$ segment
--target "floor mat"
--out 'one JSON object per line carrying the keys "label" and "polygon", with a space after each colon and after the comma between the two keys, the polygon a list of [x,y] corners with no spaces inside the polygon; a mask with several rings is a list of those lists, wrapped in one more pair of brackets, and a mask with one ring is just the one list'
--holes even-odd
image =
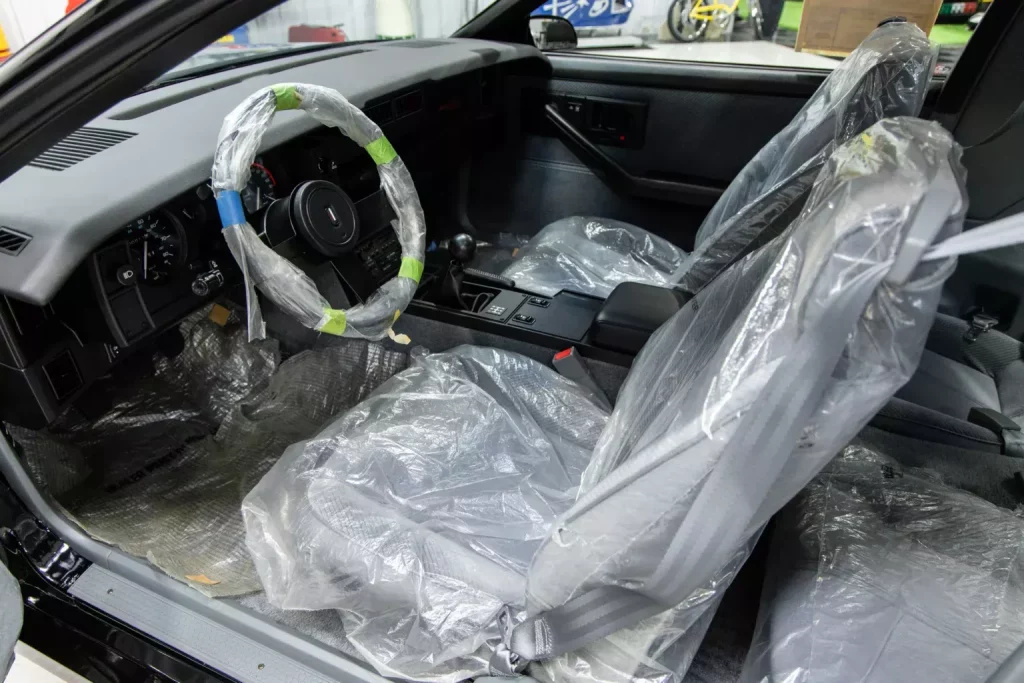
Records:
{"label": "floor mat", "polygon": [[96,538],[148,560],[172,576],[186,581],[209,596],[239,595],[262,589],[245,545],[240,502],[291,443],[313,436],[324,422],[359,402],[390,376],[407,367],[407,354],[386,350],[378,345],[355,340],[327,348],[302,352],[279,364],[275,342],[247,344],[243,329],[225,330],[203,318],[188,322],[186,349],[172,359],[158,358],[154,372],[114,388],[112,408],[96,420],[71,413],[42,433],[10,428],[28,470],[82,528]]}

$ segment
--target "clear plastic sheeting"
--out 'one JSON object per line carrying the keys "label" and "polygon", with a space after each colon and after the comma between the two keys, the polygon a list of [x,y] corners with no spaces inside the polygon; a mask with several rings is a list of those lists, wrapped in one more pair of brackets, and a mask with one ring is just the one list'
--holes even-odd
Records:
{"label": "clear plastic sheeting", "polygon": [[60,501],[67,502],[66,495],[85,484],[107,489],[138,474],[162,455],[176,451],[214,431],[233,405],[270,378],[280,362],[276,341],[248,344],[237,323],[224,329],[207,318],[207,308],[186,318],[178,327],[185,341],[183,351],[171,358],[158,353],[151,364],[138,365],[133,358],[114,375],[101,381],[91,392],[89,404],[95,407],[108,400],[110,404],[97,415],[86,415],[72,407],[45,430],[35,431],[11,425],[6,427],[20,447],[20,454],[34,482]]}
{"label": "clear plastic sheeting", "polygon": [[934,68],[936,53],[923,31],[910,22],[892,22],[876,28],[852,53],[839,63],[788,126],[773,138],[741,171],[705,218],[695,238],[695,245],[699,246],[729,224],[732,217],[757,198],[807,165],[821,164],[835,148],[877,121],[890,117],[919,115]]}
{"label": "clear plastic sheeting", "polygon": [[[805,210],[787,234],[728,269],[656,332],[637,358],[583,478],[580,497],[535,556],[528,581],[528,611],[535,616],[602,587],[619,586],[672,609],[672,620],[661,632],[643,637],[644,624],[534,666],[554,681],[626,681],[638,670],[650,671],[651,653],[660,653],[661,681],[681,676],[699,643],[690,626],[711,610],[743,562],[761,527],[829,461],[913,373],[922,351],[944,282],[955,266],[955,258],[920,264],[906,281],[890,282],[891,273],[922,235],[931,243],[959,233],[966,206],[961,182],[943,187],[940,179],[960,176],[958,147],[938,124],[903,118],[882,121],[835,152],[815,184]],[[933,201],[952,203],[952,215],[922,210]],[[592,661],[614,661],[617,674],[595,672]],[[529,621],[511,639],[530,634]],[[927,225],[915,220],[918,214],[932,217]]]}
{"label": "clear plastic sheeting", "polygon": [[[276,342],[248,343],[240,324],[227,331],[205,319],[192,323],[185,351],[172,358],[158,358],[152,377],[131,374],[109,389],[116,397],[113,407],[95,421],[71,414],[43,432],[10,429],[31,474],[43,482],[70,516],[90,535],[146,559],[170,575],[211,596],[229,596],[260,590],[261,585],[248,553],[240,507],[243,498],[293,442],[313,435],[326,421],[355,404],[407,364],[407,356],[364,341],[351,340],[324,349],[299,353],[278,365]],[[56,468],[49,462],[56,456],[76,466]]]}
{"label": "clear plastic sheeting", "polygon": [[[533,666],[529,673],[545,683],[564,681],[581,681],[595,683],[671,683],[683,680],[704,638],[724,591],[710,592],[687,604],[678,606],[643,620],[631,628],[620,630],[598,643]],[[737,572],[744,556],[734,568]],[[734,574],[730,573],[726,578],[730,581]]]}
{"label": "clear plastic sheeting", "polygon": [[1024,640],[1024,522],[1019,515],[997,507],[969,493],[945,485],[930,471],[905,469],[866,440],[850,445],[778,516],[755,636],[741,680],[747,682],[827,683],[911,681],[982,683]]}
{"label": "clear plastic sheeting", "polygon": [[453,682],[486,672],[488,657],[499,636],[497,617],[505,604],[522,604],[529,561],[556,517],[570,507],[596,439],[607,419],[598,396],[527,357],[495,349],[463,346],[446,353],[414,356],[414,364],[313,438],[292,447],[243,502],[247,542],[271,603],[280,608],[314,610],[332,607],[341,611],[347,637],[364,659],[388,676]]}
{"label": "clear plastic sheeting", "polygon": [[[954,258],[916,265],[926,245],[960,232],[964,208],[957,147],[941,126],[914,119],[884,120],[836,151],[819,177],[802,214],[787,234],[732,266],[659,330],[637,358],[607,423],[593,396],[534,361],[497,350],[469,347],[423,357],[313,439],[293,447],[243,502],[249,546],[272,604],[288,609],[339,608],[350,643],[385,676],[452,682],[488,672],[488,653],[499,643],[533,664],[528,674],[552,681],[674,681],[682,677],[723,593],[767,520],[824,466],[914,371]],[[637,595],[658,608],[606,638],[558,651],[552,613],[568,602],[606,588]],[[582,629],[603,619],[585,609],[561,620],[563,629]],[[531,652],[515,649],[533,636]]]}
{"label": "clear plastic sheeting", "polygon": [[638,227],[605,219],[572,217],[547,225],[520,253],[520,257],[502,273],[527,290],[549,295],[563,289],[607,297],[618,283],[631,281],[660,286],[678,286],[694,294],[732,263],[780,234],[798,213],[821,166],[836,147],[883,118],[919,115],[935,63],[935,52],[924,33],[912,23],[889,23],[873,31],[852,54],[840,63],[791,122],[744,167],[706,217],[696,235],[694,251],[690,255]]}
{"label": "clear plastic sheeting", "polygon": [[783,181],[777,186],[760,196],[727,221],[712,235],[695,246],[694,250],[673,276],[672,280],[679,289],[695,294],[736,261],[779,236],[800,213],[815,179],[820,171],[823,160],[816,160]]}
{"label": "clear plastic sheeting", "polygon": [[617,285],[623,282],[637,282],[668,286],[674,281],[673,275],[681,266],[687,253],[665,240],[633,225],[608,219],[574,216],[547,225],[519,251],[515,260],[502,272],[503,276],[512,279],[521,289],[549,296],[565,290],[606,298]]}
{"label": "clear plastic sheeting", "polygon": [[[242,270],[246,281],[249,337],[257,340],[265,337],[265,327],[256,293],[256,287],[288,314],[307,327],[327,333],[356,338],[383,339],[394,321],[412,299],[422,273],[426,231],[424,217],[411,175],[377,125],[339,93],[331,89],[309,84],[286,84],[264,88],[249,96],[226,117],[220,132],[212,172],[212,180],[224,226],[224,235],[231,251]],[[284,109],[301,109],[325,125],[335,127],[367,151],[377,164],[382,187],[397,217],[393,224],[402,249],[402,267],[398,275],[385,283],[364,303],[344,311],[332,309],[311,279],[296,266],[264,244],[246,221],[238,195],[248,184],[251,164],[260,146],[262,138],[276,112]]]}

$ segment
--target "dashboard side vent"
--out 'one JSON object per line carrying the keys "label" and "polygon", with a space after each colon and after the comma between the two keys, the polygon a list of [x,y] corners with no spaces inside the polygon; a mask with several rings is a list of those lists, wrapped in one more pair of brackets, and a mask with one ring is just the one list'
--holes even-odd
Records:
{"label": "dashboard side vent", "polygon": [[367,116],[379,126],[389,123],[395,119],[391,99],[367,108],[365,112]]}
{"label": "dashboard side vent", "polygon": [[102,151],[136,135],[132,132],[89,127],[84,127],[75,131],[27,164],[31,166],[56,171],[62,171]]}
{"label": "dashboard side vent", "polygon": [[0,253],[4,253],[13,256],[17,256],[24,248],[31,238],[28,236],[0,225]]}
{"label": "dashboard side vent", "polygon": [[396,117],[399,118],[421,111],[423,107],[423,94],[419,89],[398,97],[395,101],[395,109]]}

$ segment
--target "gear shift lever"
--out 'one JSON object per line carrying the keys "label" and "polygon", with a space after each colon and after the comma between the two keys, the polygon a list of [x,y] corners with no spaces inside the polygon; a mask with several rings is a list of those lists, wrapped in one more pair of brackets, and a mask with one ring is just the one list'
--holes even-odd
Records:
{"label": "gear shift lever", "polygon": [[[474,237],[468,234],[460,233],[448,240],[448,250],[452,259],[442,283],[441,299],[448,305],[458,307],[464,310],[475,312],[482,309],[497,293],[494,287],[501,289],[514,289],[514,282],[506,278],[468,267],[476,252],[476,242]],[[471,291],[467,293],[463,291],[463,282],[468,275],[473,281]]]}
{"label": "gear shift lever", "polygon": [[455,261],[460,265],[464,267],[471,261],[475,255],[476,249],[476,243],[474,237],[465,233],[460,233],[451,238],[448,243],[448,248],[449,252]]}
{"label": "gear shift lever", "polygon": [[474,257],[476,250],[476,241],[470,234],[460,233],[451,238],[448,243],[448,250],[452,258],[442,284],[442,299],[465,310],[472,310],[463,297],[462,286],[465,273],[464,268]]}

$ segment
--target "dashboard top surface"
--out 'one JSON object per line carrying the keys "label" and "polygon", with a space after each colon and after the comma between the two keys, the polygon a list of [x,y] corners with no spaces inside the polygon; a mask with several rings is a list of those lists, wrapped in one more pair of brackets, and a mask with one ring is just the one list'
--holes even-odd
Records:
{"label": "dashboard top surface", "polygon": [[[249,94],[262,87],[283,82],[306,82],[335,88],[357,106],[424,81],[439,80],[499,63],[528,58],[543,59],[534,47],[461,39],[360,44],[316,53],[286,57],[170,85],[125,99],[86,126],[130,133],[129,137],[61,171],[27,166],[0,184],[0,225],[30,236],[30,240],[16,257],[0,252],[0,292],[37,305],[48,303],[79,264],[94,249],[128,223],[209,178],[215,144],[224,116]],[[321,125],[304,112],[279,112],[264,137],[261,149],[271,149]]]}

